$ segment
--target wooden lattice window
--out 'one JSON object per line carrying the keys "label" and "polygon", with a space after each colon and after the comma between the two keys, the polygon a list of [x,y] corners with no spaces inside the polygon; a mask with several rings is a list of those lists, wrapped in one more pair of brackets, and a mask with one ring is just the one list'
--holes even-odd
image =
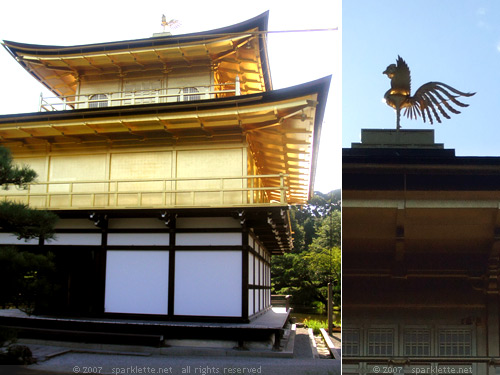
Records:
{"label": "wooden lattice window", "polygon": [[403,343],[404,341],[404,356],[429,356],[431,351],[431,334],[429,329],[409,328],[410,329],[405,329],[404,334]]}
{"label": "wooden lattice window", "polygon": [[353,329],[345,328],[342,333],[342,354],[345,356],[360,356],[360,330],[352,328]]}
{"label": "wooden lattice window", "polygon": [[178,100],[185,101],[192,101],[199,100],[201,99],[201,95],[199,94],[199,90],[195,87],[186,87],[182,89],[182,91],[181,98]]}
{"label": "wooden lattice window", "polygon": [[470,329],[440,329],[439,331],[438,338],[439,356],[472,356],[472,334]]}
{"label": "wooden lattice window", "polygon": [[393,355],[394,351],[394,329],[390,328],[373,328],[368,330],[368,355],[379,356],[389,356]]}
{"label": "wooden lattice window", "polygon": [[106,94],[96,94],[89,97],[89,108],[94,108],[107,107],[108,105],[108,98]]}

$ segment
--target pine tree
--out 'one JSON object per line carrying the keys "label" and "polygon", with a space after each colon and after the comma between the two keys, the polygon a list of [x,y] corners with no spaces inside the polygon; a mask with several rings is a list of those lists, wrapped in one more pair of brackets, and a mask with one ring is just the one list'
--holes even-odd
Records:
{"label": "pine tree", "polygon": [[[32,209],[26,204],[9,201],[0,202],[0,228],[4,231],[15,234],[18,238],[26,240],[39,237],[47,239],[54,237],[54,226],[58,219],[56,215],[47,211]],[[13,159],[10,152],[7,148],[0,146],[0,184],[5,191],[14,186],[20,189],[26,188],[28,184],[36,179],[37,175],[35,171],[26,166],[21,167],[14,164]]]}
{"label": "pine tree", "polygon": [[[43,304],[50,288],[47,277],[55,268],[52,254],[34,254],[27,250],[19,250],[11,246],[1,246],[0,251],[0,283],[3,287],[0,291],[0,306],[5,307],[12,305],[20,308],[29,313],[33,313],[38,305]],[[34,209],[25,204],[5,200],[0,203],[0,229],[5,232],[14,234],[20,239],[27,240],[40,237],[47,239],[54,237],[54,227],[58,217],[53,213],[47,211]],[[5,191],[11,188],[25,189],[29,183],[34,181],[38,175],[26,165],[21,167],[15,164],[9,150],[4,147],[0,146],[0,184]]]}

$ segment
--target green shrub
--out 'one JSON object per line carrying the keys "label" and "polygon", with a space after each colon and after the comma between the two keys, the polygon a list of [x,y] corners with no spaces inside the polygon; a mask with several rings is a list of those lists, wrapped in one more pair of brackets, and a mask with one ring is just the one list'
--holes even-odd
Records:
{"label": "green shrub", "polygon": [[322,321],[314,319],[305,319],[303,323],[307,328],[311,328],[316,336],[320,334],[320,328],[327,328],[328,324],[326,320]]}
{"label": "green shrub", "polygon": [[318,314],[322,315],[326,314],[326,310],[325,305],[323,302],[318,301],[314,301],[313,300],[312,305]]}

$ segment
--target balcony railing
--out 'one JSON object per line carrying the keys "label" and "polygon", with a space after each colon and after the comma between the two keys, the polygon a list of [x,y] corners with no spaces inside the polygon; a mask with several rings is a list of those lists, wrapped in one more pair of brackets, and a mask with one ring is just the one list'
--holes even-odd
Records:
{"label": "balcony railing", "polygon": [[0,199],[24,203],[34,208],[62,210],[78,209],[113,208],[155,208],[248,206],[283,205],[287,204],[287,190],[286,181],[287,175],[268,175],[229,177],[185,178],[135,180],[129,179],[98,181],[56,181],[32,183],[24,190],[11,189],[1,191]]}
{"label": "balcony railing", "polygon": [[44,97],[40,94],[39,111],[52,111],[76,109],[105,107],[129,105],[161,103],[190,101],[204,99],[212,99],[220,97],[241,95],[239,78],[233,83],[226,83],[207,86],[175,87],[131,91],[109,92],[103,92],[81,95],[77,95],[53,97]]}

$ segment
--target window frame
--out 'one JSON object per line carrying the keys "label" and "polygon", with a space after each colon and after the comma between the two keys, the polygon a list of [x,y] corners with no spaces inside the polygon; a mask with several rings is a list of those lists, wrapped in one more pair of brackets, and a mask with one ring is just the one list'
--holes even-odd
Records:
{"label": "window frame", "polygon": [[188,86],[190,87],[184,87],[180,89],[179,97],[179,101],[192,101],[201,100],[202,94],[202,93],[197,87],[193,86]]}
{"label": "window frame", "polygon": [[[88,108],[100,108],[109,107],[109,99],[107,94],[101,93],[97,93],[89,96]],[[94,100],[96,101],[91,101]]]}
{"label": "window frame", "polygon": [[[437,325],[435,328],[436,333],[435,334],[435,346],[436,344],[435,353],[436,357],[443,357],[450,358],[454,357],[459,358],[467,358],[476,356],[476,345],[477,347],[476,338],[476,331],[475,326],[471,325]],[[450,330],[459,331],[457,330],[469,331],[470,335],[470,353],[467,355],[441,355],[440,333],[444,330]]]}
{"label": "window frame", "polygon": [[[377,324],[375,325],[370,325],[365,327],[364,332],[364,343],[363,348],[367,356],[374,357],[381,357],[381,358],[399,356],[399,334],[397,325]],[[370,354],[370,330],[392,330],[392,354]]]}
{"label": "window frame", "polygon": [[[435,337],[435,329],[430,325],[403,325],[401,329],[400,336],[400,343],[399,352],[401,356],[416,358],[433,356],[435,353],[436,342]],[[429,354],[416,355],[406,354],[406,334],[408,330],[427,330],[429,335]]]}
{"label": "window frame", "polygon": [[[364,352],[364,345],[363,334],[364,330],[362,326],[345,326],[347,327],[342,327],[342,341],[341,339],[342,347],[342,355],[346,357],[353,357],[362,356]],[[348,330],[357,331],[358,333],[358,341],[357,345],[358,353],[356,354],[346,354],[346,352],[344,349],[344,345],[348,344],[345,339],[344,335]]]}

